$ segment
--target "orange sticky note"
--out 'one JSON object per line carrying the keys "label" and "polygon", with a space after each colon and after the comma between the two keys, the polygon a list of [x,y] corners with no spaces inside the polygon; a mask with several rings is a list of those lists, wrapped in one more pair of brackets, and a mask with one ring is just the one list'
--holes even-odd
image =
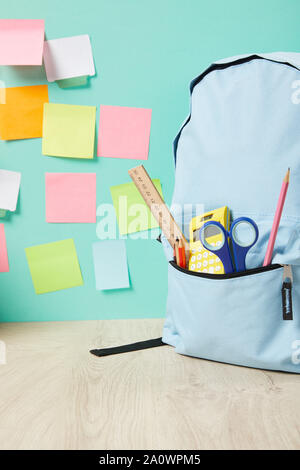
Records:
{"label": "orange sticky note", "polygon": [[9,140],[35,138],[42,137],[43,119],[43,107],[45,102],[49,102],[47,85],[39,85],[35,86],[31,86],[15,87],[2,89],[2,97],[0,107],[0,136],[2,140]]}

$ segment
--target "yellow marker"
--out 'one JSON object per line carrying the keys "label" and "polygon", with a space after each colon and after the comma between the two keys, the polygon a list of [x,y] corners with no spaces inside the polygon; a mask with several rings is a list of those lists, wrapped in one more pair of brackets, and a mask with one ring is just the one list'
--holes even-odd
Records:
{"label": "yellow marker", "polygon": [[[222,224],[226,230],[229,230],[229,209],[225,206],[218,209],[213,210],[200,215],[193,218],[190,223],[190,247],[189,266],[189,270],[198,272],[216,274],[224,274],[224,269],[223,264],[219,258],[211,252],[205,249],[200,241],[199,234],[200,229],[205,222],[210,221],[216,221]],[[218,245],[218,243],[222,241],[222,235],[218,234],[210,237],[209,243]]]}

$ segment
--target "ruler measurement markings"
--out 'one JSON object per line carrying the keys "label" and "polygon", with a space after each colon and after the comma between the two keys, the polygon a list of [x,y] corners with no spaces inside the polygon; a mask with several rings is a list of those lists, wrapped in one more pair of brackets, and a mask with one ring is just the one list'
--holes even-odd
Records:
{"label": "ruler measurement markings", "polygon": [[182,239],[187,250],[188,244],[185,238],[170,212],[142,164],[141,165],[132,169],[128,172],[136,186],[162,230],[172,247],[174,247],[174,245],[176,238]]}

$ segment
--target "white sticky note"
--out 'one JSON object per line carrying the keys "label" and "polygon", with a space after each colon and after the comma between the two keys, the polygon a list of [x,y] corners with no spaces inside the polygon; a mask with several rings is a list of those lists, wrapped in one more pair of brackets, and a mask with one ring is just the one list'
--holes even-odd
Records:
{"label": "white sticky note", "polygon": [[76,77],[87,76],[91,76],[95,75],[95,71],[91,45],[90,40],[88,35],[82,35],[78,36],[75,36],[44,41],[44,63],[48,82]]}
{"label": "white sticky note", "polygon": [[16,209],[19,192],[21,177],[21,173],[19,172],[4,170],[0,169],[0,208],[6,210],[15,211]]}
{"label": "white sticky note", "polygon": [[104,290],[126,288],[130,287],[129,280],[125,240],[105,240],[93,243],[93,254],[96,284],[96,290]]}

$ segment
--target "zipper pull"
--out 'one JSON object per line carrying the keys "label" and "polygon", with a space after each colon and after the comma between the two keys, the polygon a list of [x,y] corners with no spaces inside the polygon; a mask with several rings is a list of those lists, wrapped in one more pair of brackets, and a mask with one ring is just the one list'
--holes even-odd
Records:
{"label": "zipper pull", "polygon": [[292,289],[293,277],[292,272],[291,265],[283,265],[283,278],[282,291],[281,289],[282,295],[283,320],[293,320],[292,299]]}

